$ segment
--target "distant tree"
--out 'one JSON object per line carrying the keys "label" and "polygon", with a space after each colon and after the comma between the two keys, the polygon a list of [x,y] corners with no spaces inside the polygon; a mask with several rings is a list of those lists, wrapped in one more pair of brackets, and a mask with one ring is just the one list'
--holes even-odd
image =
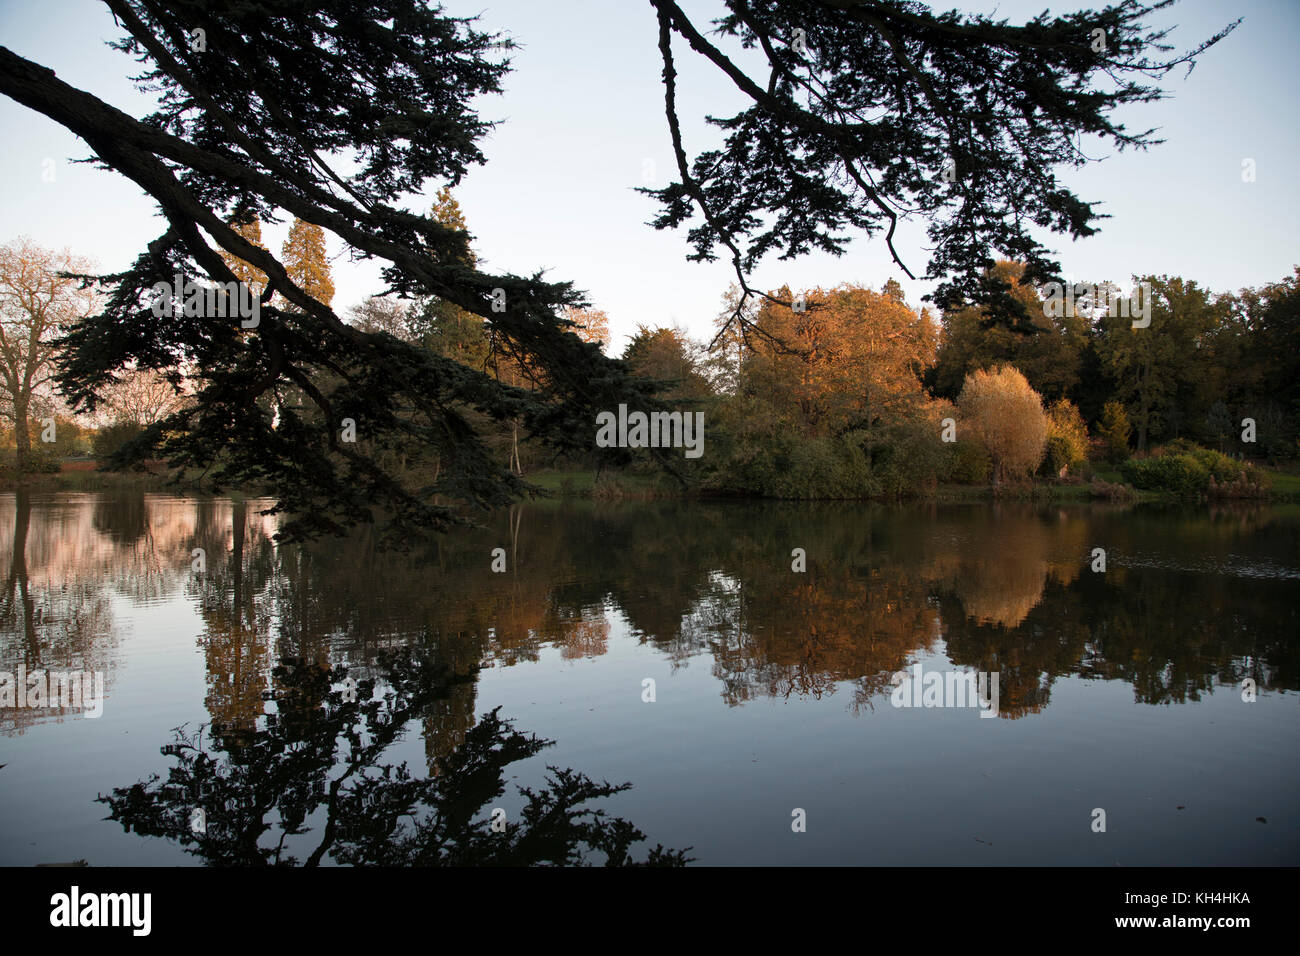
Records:
{"label": "distant tree", "polygon": [[[221,258],[234,277],[259,296],[267,286],[267,276],[263,271],[245,260],[222,249]],[[233,232],[249,244],[260,250],[266,249],[262,241],[261,222],[255,215],[246,213],[242,214],[237,213],[229,219],[228,224]]]}
{"label": "distant tree", "polygon": [[[1116,385],[1116,397],[1125,403],[1129,418],[1135,426],[1138,452],[1145,451],[1149,437],[1165,435],[1171,409],[1180,404],[1185,405],[1204,392],[1202,383],[1213,380],[1213,355],[1205,346],[1214,339],[1215,331],[1231,312],[1231,296],[1215,295],[1193,281],[1167,276],[1145,276],[1140,281],[1150,284],[1150,326],[1135,328],[1129,315],[1107,316],[1101,319],[1097,347],[1104,368]],[[1186,407],[1179,408],[1182,419],[1193,418]]]}
{"label": "distant tree", "polygon": [[1229,384],[1235,387],[1236,404],[1248,409],[1259,424],[1261,449],[1275,459],[1292,458],[1300,451],[1300,267],[1282,281],[1243,291],[1238,297],[1241,319],[1235,345],[1239,360],[1232,364],[1232,379]]}
{"label": "distant tree", "polygon": [[[483,318],[435,295],[423,298],[412,307],[409,321],[414,339],[437,354],[481,371],[489,368],[490,332]],[[466,236],[467,244],[457,253],[458,261],[469,268],[475,266],[479,260],[468,242],[469,236],[464,212],[448,186],[438,191],[429,214],[431,219]]]}
{"label": "distant tree", "polygon": [[129,423],[140,429],[164,420],[183,406],[188,399],[184,392],[165,377],[152,370],[128,370],[123,372],[118,381],[105,387],[101,393],[101,402],[110,422]]}
{"label": "distant tree", "polygon": [[603,310],[587,307],[569,307],[564,312],[564,316],[575,324],[575,332],[585,341],[600,345],[603,348],[609,345],[610,337],[608,316]]}
{"label": "distant tree", "polygon": [[437,192],[429,214],[431,219],[450,229],[465,235],[466,241],[463,248],[455,251],[453,255],[456,260],[467,266],[473,267],[477,264],[478,258],[469,242],[471,238],[463,210],[449,186],[442,186]]}
{"label": "distant tree", "polygon": [[806,436],[826,436],[852,428],[884,424],[924,399],[920,382],[921,370],[933,362],[936,331],[928,315],[919,315],[890,295],[848,284],[831,290],[804,289],[799,311],[779,303],[792,297],[790,289],[782,288],[762,304],[749,324],[760,334],[747,340],[741,367],[740,391],[754,403],[768,405],[768,430],[793,429]]}
{"label": "distant tree", "polygon": [[319,303],[329,306],[335,293],[327,253],[324,231],[318,226],[296,218],[292,224],[282,250],[282,259],[289,278],[301,289]]}
{"label": "distant tree", "polygon": [[1049,315],[1039,294],[1031,285],[1021,283],[1023,265],[1003,260],[990,271],[991,280],[1007,283],[1009,295],[1025,307],[1029,332],[1017,331],[995,321],[988,307],[968,306],[943,313],[941,340],[934,367],[928,377],[933,393],[940,397],[956,399],[969,372],[997,364],[1010,364],[1021,370],[1033,388],[1050,401],[1070,396],[1079,382],[1084,350],[1088,343],[1088,321],[1081,313]]}
{"label": "distant tree", "polygon": [[349,309],[349,316],[353,325],[368,333],[383,332],[406,341],[413,341],[418,338],[411,326],[411,310],[404,302],[391,297],[371,296],[359,304]]}
{"label": "distant tree", "polygon": [[684,330],[673,328],[651,329],[641,324],[626,346],[622,358],[638,376],[655,382],[664,388],[661,394],[670,399],[699,399],[708,396],[712,390],[695,353],[697,347],[692,343]]}
{"label": "distant tree", "polygon": [[990,370],[978,370],[968,375],[957,403],[961,416],[959,428],[969,428],[989,454],[993,467],[993,482],[996,487],[1005,480],[1026,476],[1037,468],[1042,459],[1048,432],[1048,420],[1042,406],[1041,397],[1031,388],[1023,375],[1013,367],[1003,366]]}
{"label": "distant tree", "polygon": [[95,309],[94,293],[63,273],[86,271],[88,264],[67,251],[53,252],[24,238],[0,245],[0,415],[13,423],[17,468],[26,469],[31,453],[30,417],[34,402],[39,402],[54,379],[59,331],[88,317]]}
{"label": "distant tree", "polygon": [[1068,469],[1087,460],[1088,436],[1086,425],[1078,409],[1069,400],[1059,399],[1047,409],[1047,439],[1045,449],[1044,464],[1054,476],[1063,477]]}
{"label": "distant tree", "polygon": [[896,279],[890,278],[886,282],[882,288],[881,292],[890,299],[900,304],[905,304],[905,295],[901,285]]}
{"label": "distant tree", "polygon": [[1113,464],[1128,458],[1131,426],[1122,403],[1113,400],[1105,403],[1096,432],[1106,445],[1108,458]]}
{"label": "distant tree", "polygon": [[1223,443],[1228,434],[1233,428],[1233,421],[1228,409],[1224,402],[1219,400],[1212,405],[1206,419],[1206,426],[1210,434],[1217,439],[1220,453],[1223,451]]}

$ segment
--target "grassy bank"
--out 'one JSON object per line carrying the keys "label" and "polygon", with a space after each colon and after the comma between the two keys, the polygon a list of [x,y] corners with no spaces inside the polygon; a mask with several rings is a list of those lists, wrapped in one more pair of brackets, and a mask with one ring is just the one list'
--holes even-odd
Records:
{"label": "grassy bank", "polygon": [[[1142,502],[1157,501],[1206,501],[1163,492],[1137,490],[1123,484],[1117,470],[1096,471],[1094,483],[1045,481],[1004,485],[995,490],[992,486],[945,483],[906,497],[948,503],[1005,500],[1063,502],[1110,500]],[[598,475],[591,469],[555,469],[526,474],[525,479],[557,497],[615,501],[689,497],[698,493],[684,489],[668,475],[654,473],[605,471]],[[92,492],[124,489],[162,493],[184,493],[191,489],[173,484],[162,468],[149,472],[117,472],[96,470],[91,462],[66,462],[60,473],[18,475],[10,470],[0,473],[0,491],[12,491],[20,487],[31,490]],[[1300,502],[1300,473],[1269,471],[1270,491],[1266,502]],[[225,494],[238,498],[246,496],[230,488]]]}

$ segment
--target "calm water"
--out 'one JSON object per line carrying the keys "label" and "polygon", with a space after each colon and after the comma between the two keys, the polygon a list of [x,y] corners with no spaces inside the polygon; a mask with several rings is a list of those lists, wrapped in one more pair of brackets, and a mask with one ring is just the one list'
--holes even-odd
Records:
{"label": "calm water", "polygon": [[[630,787],[586,804],[628,821],[648,838],[629,849],[638,860],[658,843],[708,864],[1300,864],[1300,511],[1293,509],[812,505],[752,503],[530,504],[411,553],[378,552],[368,534],[306,547],[275,545],[268,503],[117,493],[0,496],[0,671],[73,670],[105,676],[101,717],[49,706],[0,706],[0,864],[88,861],[92,865],[480,861],[493,858],[492,809],[517,822],[553,767]],[[894,707],[894,673],[995,673],[998,715],[985,719],[982,705]],[[587,817],[535,828],[547,840]],[[1106,549],[1106,572],[1091,571],[1093,548]],[[806,572],[792,572],[793,548],[806,551]],[[1242,701],[1245,679],[1257,685],[1257,700]]]}

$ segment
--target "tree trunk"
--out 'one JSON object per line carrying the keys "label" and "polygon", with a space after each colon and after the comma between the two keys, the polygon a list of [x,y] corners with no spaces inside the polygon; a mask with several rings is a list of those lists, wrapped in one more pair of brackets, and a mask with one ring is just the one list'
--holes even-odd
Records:
{"label": "tree trunk", "polygon": [[14,433],[16,448],[16,463],[18,471],[22,472],[27,464],[30,457],[30,439],[28,415],[29,411],[29,405],[27,399],[14,399]]}

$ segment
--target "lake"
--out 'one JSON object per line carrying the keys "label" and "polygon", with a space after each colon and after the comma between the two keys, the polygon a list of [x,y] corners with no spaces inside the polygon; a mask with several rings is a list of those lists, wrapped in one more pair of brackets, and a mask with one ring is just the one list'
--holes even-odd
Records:
{"label": "lake", "polygon": [[269,501],[180,497],[123,490],[91,494],[19,492],[0,497],[0,679],[9,681],[0,726],[0,864],[86,861],[93,865],[293,864],[572,861],[572,845],[611,846],[640,860],[658,843],[700,864],[1005,865],[1300,865],[1300,508],[1085,505],[545,501],[521,505],[407,552],[382,551],[364,528],[342,540],[278,546]]}

